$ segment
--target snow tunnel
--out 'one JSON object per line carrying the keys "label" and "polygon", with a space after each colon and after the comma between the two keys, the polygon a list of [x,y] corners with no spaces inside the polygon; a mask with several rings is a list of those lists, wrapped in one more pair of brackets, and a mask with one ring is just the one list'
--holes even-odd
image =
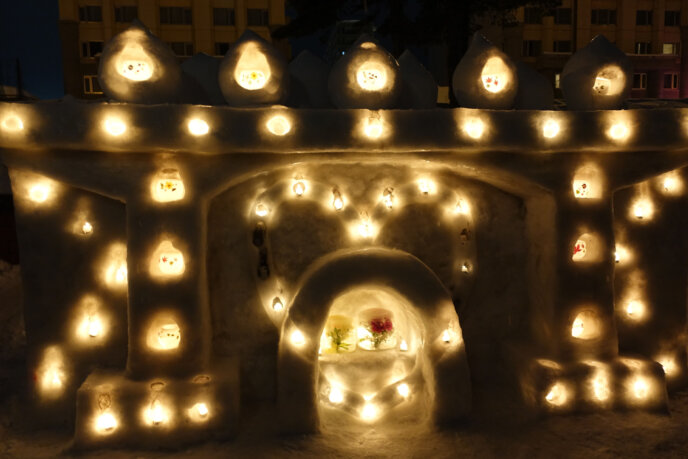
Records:
{"label": "snow tunnel", "polygon": [[434,273],[416,257],[402,251],[376,248],[339,251],[322,258],[303,275],[282,327],[278,359],[278,403],[284,426],[295,431],[315,431],[331,416],[348,413],[354,421],[373,423],[402,410],[437,423],[448,422],[465,415],[469,411],[471,401],[469,372],[460,324],[451,296]]}

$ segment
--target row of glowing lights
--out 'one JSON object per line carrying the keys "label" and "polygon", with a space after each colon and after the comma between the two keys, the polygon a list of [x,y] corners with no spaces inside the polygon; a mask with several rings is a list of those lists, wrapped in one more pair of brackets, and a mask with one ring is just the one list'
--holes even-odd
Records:
{"label": "row of glowing lights", "polygon": [[[374,233],[370,219],[367,213],[363,212],[361,216],[361,222],[358,228],[358,232],[361,237],[366,238],[372,237]],[[340,211],[344,209],[345,205],[344,199],[340,191],[336,187],[332,191],[332,196],[331,205],[335,211]],[[395,198],[394,193],[392,188],[387,188],[382,192],[381,201],[387,209],[393,209]],[[437,187],[433,181],[425,179],[418,180],[418,188],[421,194],[428,195]],[[306,181],[302,180],[297,180],[292,187],[293,193],[298,199],[305,195],[308,189]],[[470,215],[470,207],[465,200],[459,199],[454,208],[454,213],[461,215]],[[255,215],[261,218],[265,217],[270,213],[270,209],[266,204],[259,202],[255,207]],[[462,266],[462,272],[469,272],[469,265],[465,263]]]}
{"label": "row of glowing lights", "polygon": [[[171,422],[170,410],[158,399],[154,399],[148,406],[144,408],[144,420],[147,425],[158,426],[163,426]],[[95,431],[102,434],[108,434],[113,432],[118,428],[119,422],[115,415],[108,410],[98,415],[95,419],[94,426]],[[207,403],[199,402],[187,410],[190,419],[197,422],[203,422],[209,418],[210,411]]]}
{"label": "row of glowing lights", "polygon": [[[378,418],[380,414],[380,408],[374,403],[370,402],[372,395],[367,395],[363,397],[366,401],[359,414],[361,418],[366,421],[372,421]],[[335,405],[341,405],[344,401],[344,394],[341,389],[335,386],[331,386],[329,391],[328,398],[329,402]],[[409,398],[412,392],[411,387],[406,383],[401,383],[396,386],[397,393],[405,400]]]}
{"label": "row of glowing lights", "polygon": [[[271,134],[282,137],[292,131],[292,123],[288,116],[280,114],[269,117],[264,125]],[[365,119],[361,129],[365,136],[372,139],[379,139],[385,134],[386,124],[378,113]],[[127,133],[128,125],[122,117],[111,115],[105,117],[102,122],[102,129],[111,136],[119,137]],[[487,130],[488,126],[481,118],[472,118],[462,122],[461,129],[467,136],[473,139],[481,139]],[[615,140],[623,140],[629,137],[630,133],[629,123],[622,121],[616,121],[611,124],[606,133],[609,138]],[[198,137],[206,135],[211,131],[208,122],[200,118],[191,118],[186,123],[186,127],[190,135]],[[554,139],[561,133],[561,122],[553,119],[548,119],[543,123],[541,134],[545,139]],[[11,115],[3,119],[1,125],[5,131],[17,133],[23,130],[25,126],[21,118],[15,115]]]}
{"label": "row of glowing lights", "polygon": [[[595,402],[604,403],[609,401],[612,395],[608,377],[605,371],[599,370],[589,379],[590,394]],[[571,387],[563,382],[557,381],[550,386],[547,390],[544,399],[551,407],[562,407],[566,405],[571,401],[575,394]],[[628,398],[633,401],[640,402],[646,401],[651,394],[651,382],[646,376],[640,375],[636,375],[629,378],[626,385]]]}

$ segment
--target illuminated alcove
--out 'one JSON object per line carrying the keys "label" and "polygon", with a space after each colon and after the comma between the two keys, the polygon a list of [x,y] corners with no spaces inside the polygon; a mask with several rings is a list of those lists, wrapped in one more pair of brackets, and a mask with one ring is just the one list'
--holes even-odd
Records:
{"label": "illuminated alcove", "polygon": [[414,308],[407,300],[396,293],[381,286],[369,285],[356,287],[338,296],[331,304],[328,317],[320,339],[319,358],[318,392],[322,425],[327,429],[328,421],[336,425],[342,422],[339,416],[332,411],[348,413],[356,420],[368,423],[403,412],[409,413],[411,404],[416,411],[414,417],[424,421],[427,416],[428,395],[424,385],[424,373],[427,369],[426,355],[423,350],[424,327]]}
{"label": "illuminated alcove", "polygon": [[[470,407],[470,383],[462,333],[453,303],[437,277],[418,259],[406,253],[394,250],[369,248],[336,252],[320,260],[306,273],[288,310],[282,329],[278,358],[278,407],[284,420],[289,422],[289,429],[311,431],[325,427],[319,413],[340,407],[364,422],[374,422],[385,417],[393,407],[410,399],[421,400],[427,396],[428,419],[436,423],[443,423],[463,417]],[[397,324],[394,345],[385,350],[359,350],[343,353],[321,348],[324,330],[327,336],[328,316],[345,317],[356,315],[353,320],[360,320],[372,308],[382,312],[385,319],[394,317]],[[359,322],[356,328],[368,326]]]}

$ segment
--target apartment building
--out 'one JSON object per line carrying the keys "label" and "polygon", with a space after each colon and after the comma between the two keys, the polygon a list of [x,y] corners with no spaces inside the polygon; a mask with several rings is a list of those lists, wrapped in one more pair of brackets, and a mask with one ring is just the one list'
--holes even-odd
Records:
{"label": "apartment building", "polygon": [[560,75],[565,64],[572,53],[584,46],[599,33],[631,57],[634,67],[634,76],[632,97],[667,98],[688,97],[688,0],[563,0],[560,7],[548,12],[535,7],[521,7],[516,12],[517,23],[513,26],[484,28],[486,35],[512,57],[529,63],[551,80],[553,85],[558,88]]}
{"label": "apartment building", "polygon": [[[98,58],[105,42],[128,27],[133,19],[138,18],[156,35],[168,44],[181,60],[200,52],[213,56],[223,56],[233,42],[248,28],[270,41],[270,31],[286,22],[284,0],[60,0],[60,32],[62,48],[65,93],[81,98],[98,98],[103,96],[97,80]],[[288,45],[285,41],[274,44],[288,54]]]}

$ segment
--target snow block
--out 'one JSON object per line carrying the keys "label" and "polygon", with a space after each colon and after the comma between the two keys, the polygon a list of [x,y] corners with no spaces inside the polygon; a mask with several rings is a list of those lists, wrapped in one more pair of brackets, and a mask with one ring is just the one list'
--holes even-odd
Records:
{"label": "snow block", "polygon": [[176,449],[195,442],[226,439],[235,434],[239,424],[239,385],[238,360],[226,359],[217,363],[215,370],[184,379],[154,379],[141,381],[128,379],[121,373],[100,370],[92,373],[79,389],[77,396],[77,414],[74,445],[75,449],[126,447]]}
{"label": "snow block", "polygon": [[554,92],[551,84],[545,76],[536,71],[528,64],[521,62],[517,62],[516,65],[519,84],[516,98],[514,104],[514,108],[524,110],[548,110],[552,109],[554,101]]}
{"label": "snow block", "polygon": [[430,73],[417,59],[409,50],[405,50],[398,59],[403,87],[401,107],[404,108],[427,109],[434,108],[437,103],[437,85],[433,77]]}
{"label": "snow block", "polygon": [[459,105],[463,107],[493,109],[511,109],[514,104],[519,85],[519,81],[516,66],[507,56],[486,39],[483,35],[476,33],[466,53],[462,58],[454,71],[452,79],[452,89]]}
{"label": "snow block", "polygon": [[290,94],[288,105],[292,107],[309,108],[327,108],[331,107],[327,87],[327,83],[330,69],[328,65],[321,59],[305,49],[289,63],[288,68],[290,79]]}
{"label": "snow block", "polygon": [[181,64],[181,68],[185,75],[189,78],[193,79],[194,83],[201,89],[202,95],[208,99],[204,104],[215,105],[227,105],[218,82],[218,76],[220,64],[220,59],[208,55],[204,53],[198,53]]}
{"label": "snow block", "polygon": [[257,34],[247,29],[235,43],[229,49],[221,62],[218,75],[219,85],[225,99],[230,106],[248,106],[281,104],[286,100],[289,88],[289,81],[286,61],[279,51]]}
{"label": "snow block", "polygon": [[628,56],[611,43],[602,35],[598,35],[586,46],[577,51],[567,62],[561,75],[561,87],[568,110],[614,110],[622,108],[624,103],[630,95],[633,71],[631,62]]}

